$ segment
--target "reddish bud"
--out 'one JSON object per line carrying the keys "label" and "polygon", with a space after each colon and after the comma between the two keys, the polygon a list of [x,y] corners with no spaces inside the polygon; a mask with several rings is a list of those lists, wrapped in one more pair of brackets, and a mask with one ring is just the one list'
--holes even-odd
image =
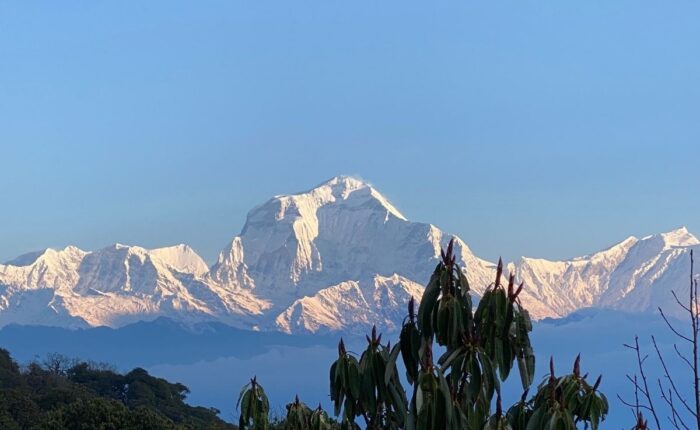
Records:
{"label": "reddish bud", "polygon": [[554,364],[553,357],[550,357],[550,361],[549,365],[550,369],[550,375],[553,379],[554,375]]}
{"label": "reddish bud", "polygon": [[448,245],[447,251],[446,253],[449,260],[453,262],[454,261],[453,257],[453,253],[454,237],[452,237]]}
{"label": "reddish bud", "polygon": [[514,294],[512,300],[514,301],[519,295],[523,288],[524,284],[524,282],[521,282]]}
{"label": "reddish bud", "polygon": [[507,295],[508,299],[513,299],[514,291],[513,293],[514,283],[514,274],[511,273],[509,276],[508,287]]}
{"label": "reddish bud", "polygon": [[500,284],[500,280],[502,275],[503,267],[503,263],[501,258],[499,256],[499,260],[497,266],[497,271],[496,276],[495,287],[498,287]]}

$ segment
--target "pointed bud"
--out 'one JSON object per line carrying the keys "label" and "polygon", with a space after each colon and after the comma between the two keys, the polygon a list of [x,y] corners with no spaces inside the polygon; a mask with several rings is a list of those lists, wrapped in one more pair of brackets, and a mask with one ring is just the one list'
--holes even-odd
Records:
{"label": "pointed bud", "polygon": [[300,401],[299,400],[298,394],[296,395],[295,396],[295,404],[298,405],[299,405]]}
{"label": "pointed bud", "polygon": [[576,357],[573,368],[573,372],[576,377],[579,377],[580,375],[580,361],[581,357],[580,352]]}
{"label": "pointed bud", "polygon": [[345,356],[346,352],[345,346],[342,338],[341,336],[338,347],[339,356]]}
{"label": "pointed bud", "polygon": [[413,323],[415,316],[415,300],[412,296],[411,298],[408,305],[409,318],[411,323]]}
{"label": "pointed bud", "polygon": [[514,292],[513,290],[514,286],[514,275],[511,273],[509,276],[508,286],[507,297],[512,300]]}
{"label": "pointed bud", "polygon": [[600,375],[595,382],[593,388],[592,386],[593,391],[596,391],[600,385],[600,384],[602,380],[602,375]]}
{"label": "pointed bud", "polygon": [[501,258],[499,256],[499,260],[497,266],[497,271],[496,276],[495,287],[498,287],[500,284],[500,280],[502,275],[503,267],[503,263]]}
{"label": "pointed bud", "polygon": [[373,343],[377,338],[377,334],[376,325],[373,325],[372,331],[371,333]]}
{"label": "pointed bud", "polygon": [[524,403],[526,401],[528,393],[529,393],[529,388],[526,388],[521,397],[521,402]]}
{"label": "pointed bud", "polygon": [[513,296],[513,302],[518,297],[523,288],[524,284],[524,282],[521,282],[519,286],[515,292]]}
{"label": "pointed bud", "polygon": [[553,357],[550,357],[550,361],[549,365],[550,369],[550,373],[551,377],[554,377],[554,364]]}

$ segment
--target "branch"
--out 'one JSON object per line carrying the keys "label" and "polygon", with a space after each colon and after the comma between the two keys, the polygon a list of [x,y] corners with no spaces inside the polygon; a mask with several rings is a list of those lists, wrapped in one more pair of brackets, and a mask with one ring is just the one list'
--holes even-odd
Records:
{"label": "branch", "polygon": [[637,382],[637,376],[635,373],[634,377],[629,376],[631,375],[626,375],[626,378],[632,383],[635,388],[635,394],[636,400],[638,405],[639,404],[638,399],[638,392],[641,392],[646,398],[649,394],[644,387],[640,386]]}
{"label": "branch", "polygon": [[679,299],[675,291],[673,290],[671,290],[671,292],[675,300],[679,306],[688,312],[692,312],[690,308],[684,305]]}
{"label": "branch", "polygon": [[[691,409],[684,398],[680,394],[677,389],[673,379],[670,374],[667,367],[662,355],[655,340],[654,336],[652,336],[652,342],[655,350],[664,370],[665,376],[668,381],[669,381],[670,385],[677,397],[685,407],[693,416],[697,418],[697,413]],[[663,395],[663,389],[662,391],[662,397]]]}
{"label": "branch", "polygon": [[661,308],[659,307],[658,309],[660,313],[670,330],[679,337],[689,342],[689,343],[693,343],[693,340],[685,336],[680,333],[673,327],[669,321]]}
{"label": "branch", "polygon": [[695,406],[695,413],[697,428],[700,429],[700,384],[698,364],[698,331],[700,324],[698,313],[698,284],[696,279],[694,282],[694,259],[693,248],[690,251],[690,283],[689,288],[690,292],[689,296],[689,306],[693,309],[689,313],[693,330],[693,340],[692,344],[693,358],[693,372],[694,376],[693,383]]}
{"label": "branch", "polygon": [[617,397],[623,405],[627,406],[634,409],[635,410],[640,409],[644,409],[650,411],[651,411],[651,408],[645,405],[638,404],[634,404],[626,401],[618,394],[617,393]]}
{"label": "branch", "polygon": [[669,388],[669,393],[668,397],[666,396],[662,385],[660,379],[657,379],[662,399],[668,404],[671,410],[672,417],[667,417],[670,422],[676,429],[680,430],[679,423],[685,430],[690,430],[680,416],[673,402],[673,395],[671,390]]}
{"label": "branch", "polygon": [[626,345],[625,346],[635,351],[637,359],[638,369],[640,375],[642,379],[643,388],[636,382],[636,374],[634,379],[628,377],[635,387],[635,390],[639,390],[647,400],[648,406],[642,405],[640,403],[639,407],[646,409],[650,412],[656,424],[656,428],[660,430],[661,428],[658,416],[655,409],[654,404],[651,397],[646,375],[644,371],[643,364],[647,357],[642,358],[641,356],[639,344],[638,340],[638,336],[635,336],[635,341],[634,346]]}
{"label": "branch", "polygon": [[693,369],[693,367],[689,360],[680,352],[676,344],[673,344],[674,348],[678,356],[689,366],[692,371]]}

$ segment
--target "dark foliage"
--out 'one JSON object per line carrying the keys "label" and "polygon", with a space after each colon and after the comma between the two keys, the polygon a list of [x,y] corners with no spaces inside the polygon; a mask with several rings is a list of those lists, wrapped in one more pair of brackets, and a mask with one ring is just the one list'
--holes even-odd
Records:
{"label": "dark foliage", "polygon": [[184,385],[151,376],[143,369],[135,369],[126,374],[119,374],[106,365],[70,360],[59,355],[51,355],[42,363],[32,363],[22,370],[6,350],[0,348],[0,428],[9,430],[18,429],[55,430],[68,429],[131,430],[180,429],[235,429],[236,427],[219,419],[217,410],[190,406],[184,402],[189,390]]}
{"label": "dark foliage", "polygon": [[[470,287],[464,272],[456,263],[451,240],[423,294],[417,314],[414,299],[410,300],[397,344],[383,344],[375,326],[367,339],[367,349],[359,356],[347,350],[341,338],[338,347],[338,358],[330,367],[330,395],[338,422],[329,418],[321,407],[313,411],[297,398],[287,406],[287,418],[283,423],[285,430],[360,430],[359,421],[369,430],[554,430],[599,429],[609,409],[607,398],[599,391],[601,376],[592,385],[587,381],[588,374],[581,372],[580,356],[575,360],[571,374],[556,377],[552,358],[547,376],[538,386],[534,395],[528,398],[535,374],[535,358],[529,336],[532,326],[528,312],[522,307],[518,297],[524,285],[516,286],[514,275],[509,275],[507,285],[503,285],[503,265],[499,259],[495,282],[487,287],[476,306],[472,302]],[[263,389],[254,377],[242,390],[239,399],[241,429],[261,430],[278,429],[278,425],[270,426],[268,400]],[[501,401],[501,382],[507,380],[516,363],[523,390],[521,400],[505,411]],[[400,356],[403,360],[410,389],[406,390],[399,377],[396,363]],[[446,350],[436,361],[433,357],[434,342]]]}

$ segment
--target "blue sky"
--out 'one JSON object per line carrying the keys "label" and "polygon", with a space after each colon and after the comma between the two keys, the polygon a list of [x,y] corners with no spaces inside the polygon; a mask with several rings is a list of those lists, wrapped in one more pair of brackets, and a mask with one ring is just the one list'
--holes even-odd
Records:
{"label": "blue sky", "polygon": [[309,1],[277,2],[82,1],[69,3],[0,1],[0,261],[37,249],[75,244],[87,250],[118,242],[151,247],[186,242],[209,260],[241,229],[248,209],[273,195],[303,190],[340,173],[359,175],[376,185],[410,219],[429,222],[462,236],[481,257],[513,259],[521,255],[561,258],[592,252],[631,235],[645,235],[685,225],[700,235],[700,31],[698,2],[590,1],[419,2],[406,0],[374,2]]}

